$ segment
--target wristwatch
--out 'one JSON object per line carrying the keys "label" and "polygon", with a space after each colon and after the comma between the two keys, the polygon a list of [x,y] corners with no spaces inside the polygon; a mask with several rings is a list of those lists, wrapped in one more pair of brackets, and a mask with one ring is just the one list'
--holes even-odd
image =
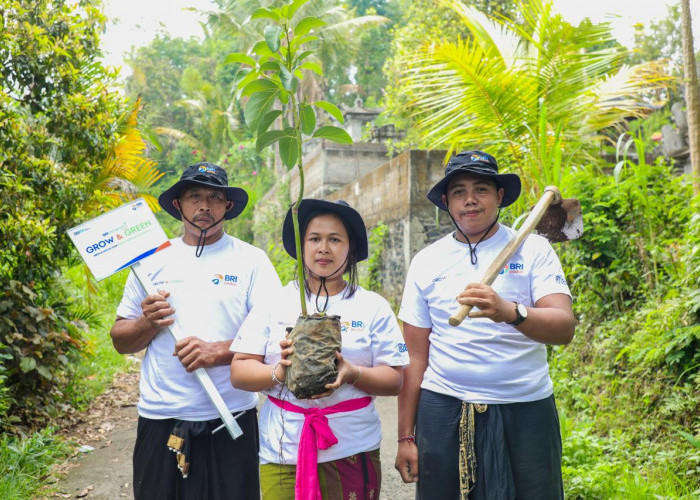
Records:
{"label": "wristwatch", "polygon": [[527,319],[528,312],[526,307],[520,303],[514,302],[515,306],[516,318],[513,322],[508,322],[506,323],[513,326],[517,326]]}

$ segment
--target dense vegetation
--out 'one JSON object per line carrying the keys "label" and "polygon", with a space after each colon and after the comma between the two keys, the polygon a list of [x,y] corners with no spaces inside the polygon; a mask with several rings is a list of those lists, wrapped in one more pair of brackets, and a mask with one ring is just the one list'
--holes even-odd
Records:
{"label": "dense vegetation", "polygon": [[[678,8],[669,8],[668,17],[638,31],[633,53],[620,46],[606,27],[585,21],[575,27],[553,14],[545,0],[459,2],[451,0],[309,0],[302,14],[325,21],[308,61],[324,69],[304,76],[304,92],[342,107],[361,97],[367,105],[385,107],[379,123],[392,123],[410,132],[391,149],[481,147],[493,152],[528,180],[526,196],[514,211],[522,211],[546,183],[556,183],[567,196],[582,200],[586,236],[558,248],[571,282],[579,324],[573,344],[549,351],[562,423],[567,498],[693,498],[700,494],[700,221],[691,185],[670,160],[659,156],[652,137],[669,118],[669,106],[679,98],[680,48]],[[163,35],[131,53],[127,61],[133,71],[120,94],[115,72],[100,63],[99,34],[105,22],[94,1],[0,0],[0,85],[0,239],[0,465],[0,498],[29,498],[50,466],[66,450],[53,435],[51,424],[85,405],[125,363],[110,347],[107,332],[124,277],[117,275],[98,286],[87,279],[65,235],[66,229],[139,192],[157,192],[174,181],[185,164],[205,159],[225,166],[233,180],[251,193],[251,207],[276,183],[284,182],[278,158],[259,152],[245,121],[245,99],[234,88],[246,75],[240,65],[225,62],[229,53],[247,51],[265,27],[265,20],[242,21],[261,6],[278,6],[280,1],[217,0],[203,39],[180,40]],[[275,231],[279,222],[275,215],[246,212],[227,229],[250,241],[253,229]],[[284,279],[293,277],[292,262],[276,244],[266,248]],[[374,252],[363,280],[371,287],[381,283]],[[372,230],[373,246],[381,247],[384,227]],[[160,221],[172,235],[179,228],[169,217]],[[291,201],[279,199],[280,210]]]}

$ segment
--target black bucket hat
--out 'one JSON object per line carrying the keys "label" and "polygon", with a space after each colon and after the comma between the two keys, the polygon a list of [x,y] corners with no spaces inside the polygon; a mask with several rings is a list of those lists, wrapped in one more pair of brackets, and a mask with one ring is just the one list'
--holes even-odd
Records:
{"label": "black bucket hat", "polygon": [[184,189],[192,185],[199,185],[207,187],[222,189],[225,192],[227,199],[234,202],[233,206],[225,215],[225,220],[229,220],[238,216],[244,209],[248,201],[248,194],[244,189],[232,186],[228,186],[228,176],[225,170],[219,166],[208,162],[202,162],[187,167],[181,176],[180,180],[160,195],[158,199],[160,205],[165,211],[176,219],[181,220],[181,215],[178,209],[174,206],[172,202],[179,197]]}
{"label": "black bucket hat", "polygon": [[430,201],[442,210],[448,210],[441,196],[446,193],[447,185],[452,178],[458,175],[467,173],[491,177],[505,192],[500,207],[506,207],[516,201],[521,191],[521,182],[519,176],[513,173],[503,174],[498,174],[498,165],[494,157],[481,151],[474,150],[462,152],[452,157],[447,164],[444,177],[428,192],[427,197]]}
{"label": "black bucket hat", "polygon": [[[360,214],[342,199],[335,202],[317,199],[303,199],[300,204],[298,211],[298,216],[300,231],[306,226],[309,216],[320,213],[331,213],[336,215],[342,219],[351,232],[356,244],[357,262],[364,260],[368,257],[368,241],[366,228],[363,220]],[[296,258],[296,247],[293,227],[291,207],[287,213],[284,221],[282,235],[284,248],[292,258]]]}

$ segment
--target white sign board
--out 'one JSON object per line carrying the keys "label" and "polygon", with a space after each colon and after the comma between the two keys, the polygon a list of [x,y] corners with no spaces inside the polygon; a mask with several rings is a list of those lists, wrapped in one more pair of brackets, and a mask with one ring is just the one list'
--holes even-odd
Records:
{"label": "white sign board", "polygon": [[97,280],[103,279],[170,245],[168,239],[145,200],[139,198],[73,228],[68,231],[69,236],[77,248],[81,256]]}

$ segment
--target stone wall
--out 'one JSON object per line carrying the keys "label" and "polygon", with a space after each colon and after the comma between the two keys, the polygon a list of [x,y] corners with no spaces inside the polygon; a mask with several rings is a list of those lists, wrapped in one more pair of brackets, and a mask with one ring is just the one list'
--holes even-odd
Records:
{"label": "stone wall", "polygon": [[[383,144],[365,143],[355,143],[351,145],[343,145],[324,140],[317,143],[304,157],[304,170],[305,198],[326,198],[331,193],[367,174],[386,161],[387,149]],[[290,193],[297,193],[299,182],[298,171],[295,167],[290,173]]]}
{"label": "stone wall", "polygon": [[[412,258],[419,250],[452,230],[451,222],[443,211],[438,211],[426,198],[427,191],[443,176],[446,151],[408,150],[391,159],[386,157],[386,151],[381,144],[357,143],[351,146],[323,143],[308,153],[305,165],[305,198],[344,199],[361,214],[369,231],[381,223],[389,228],[380,253],[380,271],[381,293],[396,307],[400,302],[406,274]],[[296,193],[298,186],[298,173],[291,171],[288,184],[279,183],[284,193],[273,191],[267,194],[256,208],[256,221],[267,220],[272,222],[277,218],[281,229],[282,217],[280,199],[290,199],[289,193]],[[269,235],[256,235],[256,244],[269,243]],[[268,232],[271,224],[265,225]]]}

